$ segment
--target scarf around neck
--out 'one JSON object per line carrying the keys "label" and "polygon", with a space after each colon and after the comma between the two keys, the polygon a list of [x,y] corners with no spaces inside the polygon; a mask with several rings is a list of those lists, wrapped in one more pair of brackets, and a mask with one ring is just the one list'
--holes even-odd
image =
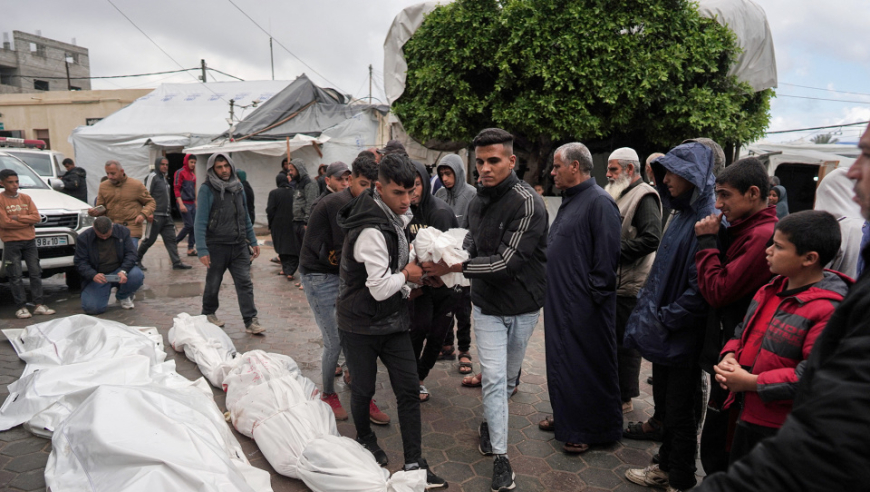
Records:
{"label": "scarf around neck", "polygon": [[[397,271],[401,271],[409,262],[409,256],[410,248],[408,240],[404,230],[405,226],[405,222],[385,204],[377,190],[374,190],[373,195],[375,202],[383,211],[389,221],[396,231],[398,237],[399,247],[398,267]],[[409,209],[404,215],[414,216]]]}
{"label": "scarf around neck", "polygon": [[221,199],[223,199],[225,191],[228,191],[234,193],[242,189],[242,184],[236,174],[234,167],[232,167],[232,173],[229,179],[225,181],[220,178],[215,172],[213,166],[207,170],[207,177],[208,181],[212,186],[220,191]]}

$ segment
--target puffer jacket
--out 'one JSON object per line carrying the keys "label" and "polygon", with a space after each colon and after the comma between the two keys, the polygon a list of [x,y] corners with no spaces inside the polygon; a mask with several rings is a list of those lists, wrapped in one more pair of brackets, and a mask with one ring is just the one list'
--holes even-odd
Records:
{"label": "puffer jacket", "polygon": [[126,226],[130,231],[130,235],[135,238],[141,238],[143,234],[145,221],[139,224],[135,223],[136,218],[141,215],[144,219],[153,215],[157,204],[141,181],[125,176],[120,180],[118,185],[113,184],[111,180],[104,181],[100,185],[96,202],[96,206],[104,205],[106,209],[106,214],[114,223]]}
{"label": "puffer jacket", "polygon": [[437,167],[440,168],[445,166],[450,168],[453,172],[455,177],[453,188],[442,187],[435,192],[435,197],[445,201],[453,210],[460,228],[468,228],[468,222],[467,211],[470,203],[474,198],[476,194],[476,188],[467,183],[465,166],[460,157],[455,154],[449,154],[441,159]]}
{"label": "puffer jacket", "polygon": [[[712,151],[701,143],[693,142],[680,145],[652,163],[657,189],[662,200],[662,205],[675,211],[664,234],[646,283],[638,295],[638,302],[627,323],[624,343],[624,347],[638,349],[644,357],[654,363],[670,366],[686,366],[696,363],[705,328],[708,305],[699,291],[695,254],[698,250],[698,242],[694,230],[694,224],[714,211],[714,178],[712,171],[714,160]],[[691,192],[679,197],[672,197],[663,181],[667,170],[687,180],[695,186]]]}
{"label": "puffer jacket", "polygon": [[87,184],[86,180],[87,174],[83,168],[77,167],[73,167],[62,176],[61,179],[64,185],[63,192],[88,204],[87,195]]}
{"label": "puffer jacket", "polygon": [[[742,419],[750,423],[767,427],[780,427],[791,410],[800,377],[815,341],[824,329],[831,315],[847,293],[852,280],[839,272],[827,270],[823,279],[808,289],[791,296],[776,298],[787,282],[787,278],[779,276],[759,290],[753,298],[743,322],[736,327],[734,337],[724,345],[721,356],[733,351],[739,360],[752,332],[760,330],[764,332],[760,347],[753,364],[748,370],[757,376],[757,392],[745,392]],[[772,319],[757,319],[762,307],[771,302],[779,304]],[[731,405],[736,396],[732,393],[726,402],[726,408]]]}
{"label": "puffer jacket", "polygon": [[144,185],[149,191],[156,204],[154,215],[159,216],[170,216],[171,212],[172,192],[165,175],[160,170],[160,162],[164,159],[161,157],[156,160],[153,171],[149,173],[144,182]]}

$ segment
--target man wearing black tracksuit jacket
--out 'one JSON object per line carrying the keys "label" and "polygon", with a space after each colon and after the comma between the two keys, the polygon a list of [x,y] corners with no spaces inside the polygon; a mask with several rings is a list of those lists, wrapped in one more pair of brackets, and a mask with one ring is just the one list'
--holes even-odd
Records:
{"label": "man wearing black tracksuit jacket", "polygon": [[[452,327],[453,313],[456,306],[456,291],[442,284],[438,286],[425,285],[413,294],[410,308],[411,324],[411,338],[417,361],[421,401],[427,401],[430,397],[427,389],[423,386],[423,382],[436,362],[447,331]],[[424,164],[414,161],[418,176],[416,180],[415,195],[410,205],[414,216],[408,227],[411,241],[415,239],[418,232],[424,228],[431,227],[443,232],[459,226],[454,212],[447,203],[431,194],[430,178]]]}

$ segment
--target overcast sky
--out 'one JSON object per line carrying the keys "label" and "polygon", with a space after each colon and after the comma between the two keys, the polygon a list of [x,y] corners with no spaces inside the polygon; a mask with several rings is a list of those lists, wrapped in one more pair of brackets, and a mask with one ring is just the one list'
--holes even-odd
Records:
{"label": "overcast sky", "polygon": [[[173,58],[165,55],[105,0],[33,0],[3,10],[0,25],[1,32],[18,30],[68,42],[74,37],[78,45],[89,49],[92,76],[132,74],[172,70],[195,67],[205,58],[209,66],[247,80],[270,79],[269,37],[227,0],[197,0],[171,1],[111,0],[142,30]],[[840,124],[870,120],[870,43],[865,39],[870,25],[870,0],[755,0],[767,13],[775,43],[779,80],[778,97],[772,104],[771,131]],[[373,96],[383,101],[383,40],[394,17],[401,9],[419,0],[325,0],[321,1],[233,0],[240,8],[310,67],[305,66],[276,43],[274,47],[275,79],[291,80],[304,72],[320,85],[331,86],[357,97],[368,96],[368,64],[375,66]],[[163,82],[194,82],[192,75],[182,74],[94,81],[93,89],[131,88],[152,88]],[[836,136],[843,141],[857,141],[857,127]],[[770,140],[790,140],[815,133],[771,135]],[[838,101],[796,98],[788,96],[833,99]],[[215,75],[215,80],[232,80],[225,76]]]}

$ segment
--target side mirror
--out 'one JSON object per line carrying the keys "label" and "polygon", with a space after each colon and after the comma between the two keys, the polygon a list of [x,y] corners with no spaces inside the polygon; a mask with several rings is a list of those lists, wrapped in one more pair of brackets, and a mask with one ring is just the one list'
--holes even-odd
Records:
{"label": "side mirror", "polygon": [[62,181],[58,179],[54,178],[56,179],[50,179],[49,182],[50,186],[55,190],[60,191],[64,189],[64,185]]}

